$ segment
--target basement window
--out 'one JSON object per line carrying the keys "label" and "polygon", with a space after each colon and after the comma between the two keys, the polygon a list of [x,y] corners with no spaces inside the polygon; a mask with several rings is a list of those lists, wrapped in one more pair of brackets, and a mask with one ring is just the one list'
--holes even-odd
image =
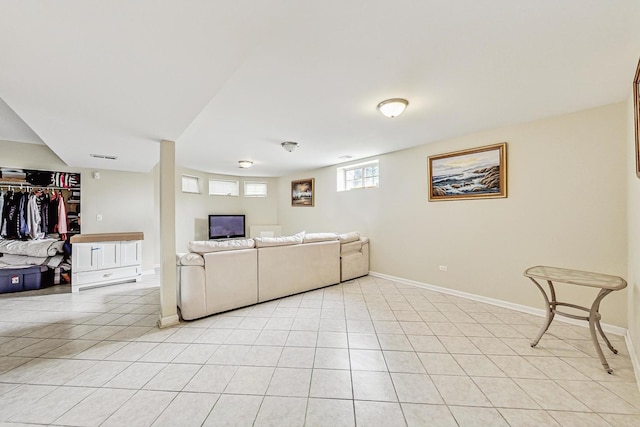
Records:
{"label": "basement window", "polygon": [[268,193],[268,188],[266,182],[251,181],[244,181],[244,197],[267,197]]}
{"label": "basement window", "polygon": [[198,194],[200,193],[199,188],[199,178],[195,176],[185,175],[181,175],[182,187],[182,192],[187,193],[193,193]]}
{"label": "basement window", "polygon": [[379,188],[379,164],[378,160],[368,162],[361,163],[337,168],[337,191],[347,191],[355,189],[368,188]]}
{"label": "basement window", "polygon": [[222,196],[239,196],[239,181],[235,180],[229,180],[209,179],[209,195]]}

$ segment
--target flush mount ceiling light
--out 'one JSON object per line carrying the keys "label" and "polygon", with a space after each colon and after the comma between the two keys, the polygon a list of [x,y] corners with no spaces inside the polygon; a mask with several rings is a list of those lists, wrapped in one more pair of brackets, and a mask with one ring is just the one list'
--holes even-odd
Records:
{"label": "flush mount ceiling light", "polygon": [[391,98],[393,99],[388,99],[381,102],[377,105],[377,109],[381,112],[380,113],[389,118],[393,118],[403,113],[408,105],[408,101],[406,99],[398,98]]}
{"label": "flush mount ceiling light", "polygon": [[282,142],[281,145],[285,150],[289,152],[293,152],[299,145],[297,142],[287,141],[286,142]]}
{"label": "flush mount ceiling light", "polygon": [[250,168],[253,164],[253,162],[248,160],[241,160],[238,162],[240,168]]}

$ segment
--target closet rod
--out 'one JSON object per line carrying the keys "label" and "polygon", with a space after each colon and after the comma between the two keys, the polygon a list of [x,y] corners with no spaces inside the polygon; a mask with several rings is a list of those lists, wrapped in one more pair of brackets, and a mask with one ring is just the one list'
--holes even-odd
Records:
{"label": "closet rod", "polygon": [[53,186],[42,186],[34,185],[26,183],[6,182],[0,181],[0,187],[11,187],[15,189],[36,188],[45,190],[49,189],[54,190],[80,191],[80,187],[71,188],[67,187]]}

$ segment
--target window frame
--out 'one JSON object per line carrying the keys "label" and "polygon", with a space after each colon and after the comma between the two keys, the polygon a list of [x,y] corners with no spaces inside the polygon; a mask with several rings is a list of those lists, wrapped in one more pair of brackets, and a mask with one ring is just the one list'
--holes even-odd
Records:
{"label": "window frame", "polygon": [[[181,176],[181,190],[183,193],[192,194],[200,194],[200,186],[199,177],[191,175],[187,175],[183,174]],[[185,189],[185,182],[189,182],[189,179],[191,183],[195,182],[195,185],[197,189],[196,191],[190,191],[189,189]],[[187,181],[184,181],[186,177]]]}
{"label": "window frame", "polygon": [[[339,192],[364,189],[370,189],[379,188],[380,177],[379,160],[375,160],[343,166],[337,167],[337,191]],[[347,179],[348,172],[357,171],[361,171],[361,177],[356,179]],[[376,175],[367,176],[365,172],[367,168],[375,165],[377,171]],[[355,187],[354,186],[348,187],[348,181],[361,181],[362,185]],[[375,185],[365,185],[366,179],[375,179]]]}
{"label": "window frame", "polygon": [[[268,197],[268,182],[264,181],[245,180],[243,183],[243,195],[244,197],[259,198],[264,198]],[[259,184],[263,184],[265,192],[262,194],[247,194],[247,184],[252,184],[254,185]]]}
{"label": "window frame", "polygon": [[[235,197],[239,197],[240,188],[239,184],[239,180],[222,179],[216,178],[209,178],[208,180],[209,184],[208,193],[209,196],[218,196]],[[212,182],[235,183],[235,193],[212,193]]]}

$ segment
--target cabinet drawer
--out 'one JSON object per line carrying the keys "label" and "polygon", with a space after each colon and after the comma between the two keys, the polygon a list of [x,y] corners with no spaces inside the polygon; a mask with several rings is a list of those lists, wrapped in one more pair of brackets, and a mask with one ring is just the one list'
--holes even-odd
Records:
{"label": "cabinet drawer", "polygon": [[111,269],[107,269],[87,272],[79,272],[73,275],[74,281],[73,285],[82,285],[92,283],[97,284],[139,277],[141,274],[141,268],[138,266],[133,266],[129,267],[124,267]]}

